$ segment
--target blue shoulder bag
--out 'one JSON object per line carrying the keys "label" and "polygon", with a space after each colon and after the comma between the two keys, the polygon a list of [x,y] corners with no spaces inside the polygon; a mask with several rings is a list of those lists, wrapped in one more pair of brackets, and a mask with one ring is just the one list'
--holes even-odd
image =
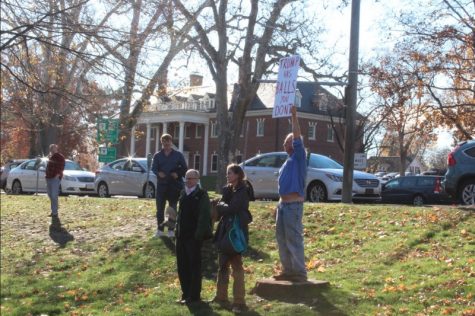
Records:
{"label": "blue shoulder bag", "polygon": [[247,250],[247,244],[244,233],[240,226],[240,220],[238,214],[233,217],[229,217],[229,221],[233,221],[231,223],[227,223],[227,231],[222,239],[219,243],[218,247],[221,252],[225,254],[230,255],[241,254]]}

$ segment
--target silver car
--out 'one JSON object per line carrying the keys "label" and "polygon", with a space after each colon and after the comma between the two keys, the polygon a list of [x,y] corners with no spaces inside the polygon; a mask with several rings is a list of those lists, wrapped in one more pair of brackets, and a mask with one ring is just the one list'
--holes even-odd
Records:
{"label": "silver car", "polygon": [[[330,158],[322,155],[311,153],[308,158],[308,168],[306,182],[306,199],[311,202],[341,201],[342,192],[343,166]],[[247,178],[253,187],[256,198],[261,198],[278,199],[278,177],[280,168],[288,157],[287,153],[283,152],[273,152],[271,153],[261,154],[247,160],[241,164],[244,168]],[[375,176],[366,172],[354,171],[353,176],[353,200],[380,201],[380,197],[381,187],[379,179]]]}
{"label": "silver car", "polygon": [[18,166],[22,163],[28,159],[15,159],[10,161],[9,161],[4,165],[6,166],[1,167],[0,180],[0,188],[2,188],[5,192],[6,190],[6,185],[9,172]]}
{"label": "silver car", "polygon": [[[6,190],[14,194],[20,194],[24,192],[36,192],[45,193],[46,191],[45,169],[48,159],[44,157],[42,160],[32,159],[26,161],[10,171],[7,179]],[[94,173],[85,170],[80,167],[78,163],[70,160],[66,160],[63,175],[61,182],[60,189],[60,194],[77,194],[82,195],[94,193]]]}
{"label": "silver car", "polygon": [[148,186],[146,185],[147,175],[147,158],[123,158],[112,162],[103,166],[103,167],[96,171],[95,184],[95,189],[99,197],[108,197],[112,195],[117,195],[136,196],[150,198],[155,197],[156,180],[156,176],[150,171],[149,175]]}

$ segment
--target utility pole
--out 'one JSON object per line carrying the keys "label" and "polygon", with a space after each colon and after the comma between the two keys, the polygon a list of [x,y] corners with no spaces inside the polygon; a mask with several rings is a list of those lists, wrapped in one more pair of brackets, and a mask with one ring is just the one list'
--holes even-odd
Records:
{"label": "utility pole", "polygon": [[350,39],[349,73],[348,81],[348,85],[345,91],[346,120],[344,154],[344,167],[343,178],[342,201],[344,203],[352,203],[352,190],[354,163],[355,126],[357,95],[358,65],[359,31],[360,9],[360,0],[352,0],[351,24]]}

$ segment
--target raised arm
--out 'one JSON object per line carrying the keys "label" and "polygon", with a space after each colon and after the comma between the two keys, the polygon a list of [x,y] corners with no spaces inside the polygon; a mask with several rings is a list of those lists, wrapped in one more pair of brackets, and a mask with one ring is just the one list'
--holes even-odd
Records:
{"label": "raised arm", "polygon": [[295,105],[294,104],[291,108],[292,120],[292,127],[293,139],[296,139],[301,137],[301,133],[299,124],[297,116],[297,110]]}

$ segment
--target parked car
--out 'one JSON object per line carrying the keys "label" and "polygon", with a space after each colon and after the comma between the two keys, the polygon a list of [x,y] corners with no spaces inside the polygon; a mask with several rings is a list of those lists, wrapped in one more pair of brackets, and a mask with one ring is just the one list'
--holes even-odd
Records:
{"label": "parked car", "polygon": [[394,172],[390,172],[392,173],[388,173],[384,175],[380,178],[380,182],[382,186],[384,184],[386,183],[390,180],[397,176],[400,173]]}
{"label": "parked car", "polygon": [[[405,171],[403,176],[414,176],[415,174],[409,171]],[[394,174],[393,178],[399,177],[401,176],[399,172],[394,172],[396,173],[392,173]]]}
{"label": "parked car", "polygon": [[6,191],[6,187],[8,175],[9,175],[10,171],[18,166],[23,162],[27,160],[25,159],[15,159],[7,162],[2,168],[2,170],[0,176],[0,188]]}
{"label": "parked car", "polygon": [[450,199],[443,189],[441,184],[443,177],[439,176],[406,176],[402,177],[398,177],[388,181],[387,183],[382,186],[381,196],[383,203],[411,204],[415,205],[432,204],[449,203]]}
{"label": "parked car", "polygon": [[[306,180],[306,200],[313,202],[340,201],[342,193],[343,167],[338,163],[330,158],[322,155],[312,153],[309,156],[307,177]],[[241,164],[244,168],[247,178],[253,187],[256,198],[278,199],[278,177],[280,168],[288,157],[287,153],[283,152],[270,152],[272,153],[261,154],[247,160]],[[375,201],[380,199],[380,181],[374,175],[364,172],[358,171],[354,171],[353,176],[353,200],[366,200]]]}
{"label": "parked car", "polygon": [[444,176],[447,170],[448,169],[431,169],[426,171],[425,171],[420,174],[423,175],[429,175],[440,176]]}
{"label": "parked car", "polygon": [[384,171],[380,171],[373,174],[375,175],[375,176],[379,178],[384,177],[382,176],[386,175],[386,172]]}
{"label": "parked car", "polygon": [[443,185],[447,193],[449,194],[460,203],[464,205],[475,205],[475,140],[466,141],[459,144],[448,154],[447,161],[448,167]]}
{"label": "parked car", "polygon": [[154,198],[157,179],[155,175],[150,170],[149,177],[148,186],[146,185],[147,173],[147,158],[122,158],[124,159],[119,159],[103,166],[103,167],[96,171],[95,182],[95,189],[99,197],[108,197],[112,195],[117,195],[136,196],[150,198]]}
{"label": "parked car", "polygon": [[[42,193],[47,192],[45,176],[45,170],[47,162],[47,158],[41,159],[43,160],[30,159],[24,162],[14,169],[11,170],[7,179],[7,190],[14,194],[20,194],[26,192],[36,192],[37,179],[38,181],[38,192]],[[79,164],[70,160],[66,160],[63,175],[61,182],[60,189],[60,194],[89,194],[94,193],[94,173],[88,171],[81,168]]]}

